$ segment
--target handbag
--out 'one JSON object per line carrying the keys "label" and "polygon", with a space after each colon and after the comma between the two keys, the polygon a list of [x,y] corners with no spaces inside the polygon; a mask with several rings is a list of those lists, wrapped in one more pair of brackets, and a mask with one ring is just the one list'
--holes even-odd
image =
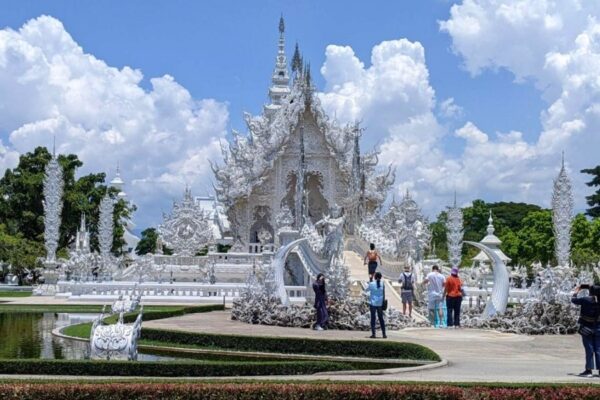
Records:
{"label": "handbag", "polygon": [[383,297],[382,306],[382,310],[387,310],[388,306],[388,301],[385,297],[385,285],[384,283],[383,290]]}

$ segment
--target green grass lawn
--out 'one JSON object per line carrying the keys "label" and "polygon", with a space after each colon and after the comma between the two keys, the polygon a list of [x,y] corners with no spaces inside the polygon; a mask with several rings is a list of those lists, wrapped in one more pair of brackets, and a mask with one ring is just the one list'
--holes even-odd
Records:
{"label": "green grass lawn", "polygon": [[30,291],[0,291],[0,297],[28,297],[32,296],[32,292]]}

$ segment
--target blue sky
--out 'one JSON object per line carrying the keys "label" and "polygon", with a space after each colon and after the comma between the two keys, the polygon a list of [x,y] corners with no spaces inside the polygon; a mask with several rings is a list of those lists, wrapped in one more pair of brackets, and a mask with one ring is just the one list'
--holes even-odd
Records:
{"label": "blue sky", "polygon": [[[197,98],[212,98],[229,103],[231,126],[236,129],[244,129],[242,112],[258,113],[264,103],[276,52],[278,18],[283,13],[286,23],[287,48],[290,56],[296,40],[313,69],[318,70],[324,61],[324,49],[327,44],[350,45],[361,60],[368,62],[372,47],[384,40],[403,38],[421,42],[425,48],[431,83],[439,100],[451,97],[465,109],[465,114],[483,130],[491,132],[518,129],[530,137],[540,130],[539,113],[543,107],[539,94],[531,84],[513,84],[514,76],[506,71],[487,71],[474,79],[461,66],[462,60],[451,52],[451,37],[439,31],[438,20],[448,19],[451,2],[440,0],[386,1],[259,1],[118,1],[84,2],[74,0],[45,2],[33,1],[2,1],[5,6],[0,17],[0,27],[18,28],[31,18],[44,14],[52,15],[62,21],[66,29],[85,50],[113,66],[140,68],[145,76],[144,87],[148,86],[147,78],[170,74]],[[320,74],[315,73],[315,82],[322,87],[324,82]]]}
{"label": "blue sky", "polygon": [[[179,198],[186,183],[198,194],[209,191],[213,181],[207,159],[218,159],[219,140],[226,140],[232,128],[244,132],[243,111],[258,114],[265,103],[276,53],[278,18],[283,14],[286,24],[287,53],[290,58],[296,41],[311,68],[326,111],[334,115],[361,119],[366,127],[365,145],[381,145],[383,163],[394,162],[397,168],[396,194],[411,189],[428,215],[435,216],[452,199],[455,188],[464,205],[474,199],[524,201],[548,206],[553,178],[558,171],[561,150],[566,150],[568,168],[573,178],[577,210],[585,208],[583,197],[590,192],[577,170],[599,164],[594,147],[599,141],[600,89],[596,86],[600,1],[554,0],[372,1],[101,1],[0,1],[0,168],[13,167],[19,154],[50,142],[56,134],[60,152],[77,152],[86,165],[83,172],[103,170],[111,175],[118,160],[139,209],[137,217],[143,227],[159,222],[161,210],[167,211],[171,200]],[[322,75],[319,70],[325,65],[342,75]],[[371,66],[371,54],[383,54],[379,65]],[[454,107],[448,113],[442,104],[446,102]]]}

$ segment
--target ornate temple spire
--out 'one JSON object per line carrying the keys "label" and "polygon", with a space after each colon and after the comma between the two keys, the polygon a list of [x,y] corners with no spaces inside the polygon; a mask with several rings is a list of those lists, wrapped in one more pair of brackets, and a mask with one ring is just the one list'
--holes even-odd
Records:
{"label": "ornate temple spire", "polygon": [[53,145],[53,154],[50,162],[46,165],[44,173],[43,189],[44,199],[43,203],[44,211],[44,236],[46,252],[46,262],[54,262],[56,259],[56,253],[60,234],[59,230],[61,222],[61,214],[63,206],[63,201],[62,199],[64,186],[63,171],[55,154],[55,142]]}
{"label": "ornate temple spire", "polygon": [[279,20],[279,33],[278,52],[272,78],[272,83],[269,89],[269,97],[272,103],[266,106],[265,107],[265,114],[270,115],[280,107],[282,99],[290,93],[289,82],[290,78],[289,77],[285,52],[285,26],[283,16]]}
{"label": "ornate temple spire", "polygon": [[126,199],[127,195],[123,190],[124,184],[123,178],[122,180],[120,173],[120,167],[118,162],[117,164],[115,176],[110,182],[110,186],[114,187],[115,188],[119,191],[117,197],[120,199]]}
{"label": "ornate temple spire", "polygon": [[98,230],[98,237],[100,253],[106,260],[109,257],[113,243],[114,222],[113,218],[114,210],[114,201],[107,193],[100,202],[100,206]]}
{"label": "ornate temple spire", "polygon": [[457,206],[456,195],[455,191],[454,198],[454,205],[447,210],[447,221],[446,225],[447,231],[447,243],[450,263],[452,267],[458,267],[461,262],[462,254],[463,236],[464,232],[463,225],[463,213],[461,208]]}
{"label": "ornate temple spire", "polygon": [[89,233],[87,229],[85,213],[81,213],[80,227],[76,234],[75,252],[79,253],[87,254],[90,253]]}
{"label": "ornate temple spire", "polygon": [[559,266],[569,266],[570,262],[571,230],[574,203],[572,191],[572,185],[570,179],[567,174],[564,161],[564,154],[563,152],[560,172],[554,181],[554,185],[552,197],[552,209],[553,227],[555,238],[555,254],[556,260]]}

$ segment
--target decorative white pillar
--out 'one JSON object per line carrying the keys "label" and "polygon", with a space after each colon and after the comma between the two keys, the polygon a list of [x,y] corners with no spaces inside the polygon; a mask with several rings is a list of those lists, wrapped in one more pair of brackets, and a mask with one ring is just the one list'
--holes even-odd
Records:
{"label": "decorative white pillar", "polygon": [[109,257],[112,248],[114,231],[114,222],[113,218],[114,210],[114,202],[107,193],[100,203],[100,210],[98,230],[98,236],[100,251],[100,253],[103,259],[107,259]]}
{"label": "decorative white pillar", "polygon": [[570,266],[571,229],[574,203],[571,182],[566,172],[563,154],[562,165],[559,174],[554,181],[554,187],[552,197],[552,211],[553,227],[555,239],[555,255],[558,266]]}
{"label": "decorative white pillar", "polygon": [[464,231],[463,228],[463,213],[460,207],[457,207],[456,200],[456,196],[455,194],[454,205],[448,209],[446,226],[447,230],[447,243],[449,259],[451,267],[457,267],[460,265],[462,256],[463,236]]}
{"label": "decorative white pillar", "polygon": [[44,199],[43,203],[44,211],[44,236],[46,252],[46,263],[52,263],[56,261],[56,252],[58,247],[58,243],[60,235],[59,230],[61,222],[61,215],[63,204],[62,198],[64,185],[63,176],[63,171],[54,153],[52,158],[45,168],[45,176],[43,184],[43,189]]}

